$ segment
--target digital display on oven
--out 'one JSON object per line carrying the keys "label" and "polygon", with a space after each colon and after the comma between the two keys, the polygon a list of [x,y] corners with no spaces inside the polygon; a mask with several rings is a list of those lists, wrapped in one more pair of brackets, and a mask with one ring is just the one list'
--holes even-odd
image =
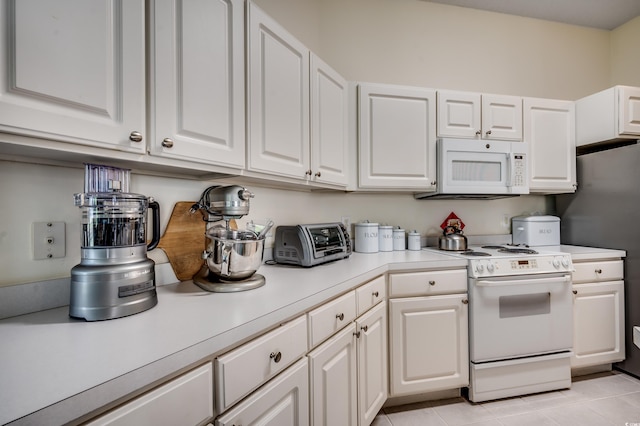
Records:
{"label": "digital display on oven", "polygon": [[519,266],[522,265],[528,265],[529,263],[529,261],[527,260],[518,260],[518,262],[517,262]]}

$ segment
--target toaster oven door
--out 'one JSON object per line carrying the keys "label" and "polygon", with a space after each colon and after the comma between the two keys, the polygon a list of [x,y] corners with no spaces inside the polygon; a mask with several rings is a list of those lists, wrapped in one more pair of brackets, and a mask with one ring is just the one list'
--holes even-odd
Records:
{"label": "toaster oven door", "polygon": [[309,226],[307,229],[308,236],[312,246],[312,250],[314,258],[322,258],[332,254],[343,252],[345,245],[345,238],[339,226]]}

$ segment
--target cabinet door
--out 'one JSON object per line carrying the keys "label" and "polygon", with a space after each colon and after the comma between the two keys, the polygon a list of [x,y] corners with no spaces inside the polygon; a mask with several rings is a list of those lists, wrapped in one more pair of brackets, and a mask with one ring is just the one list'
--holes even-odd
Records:
{"label": "cabinet door", "polygon": [[350,425],[355,425],[357,421],[356,377],[356,365],[355,324],[352,324],[331,338],[308,355],[310,372],[311,425],[317,426]]}
{"label": "cabinet door", "polygon": [[436,117],[435,106],[436,95],[434,90],[418,88],[366,83],[359,85],[359,187],[377,189],[410,189],[435,190],[436,153],[435,132]]}
{"label": "cabinet door", "polygon": [[619,122],[619,133],[623,135],[640,135],[640,88],[621,86],[618,92],[619,112],[618,116]]}
{"label": "cabinet door", "polygon": [[514,96],[496,95],[482,95],[482,138],[487,139],[518,141],[522,141],[523,131],[522,102],[522,98]]}
{"label": "cabinet door", "polygon": [[614,282],[582,284],[574,285],[574,338],[573,347],[574,355],[571,359],[571,367],[583,367],[604,364],[623,360],[625,356],[624,321],[624,285],[622,280]]}
{"label": "cabinet door", "polygon": [[153,20],[152,103],[154,107],[153,138],[150,142],[150,152],[155,155],[187,159],[204,163],[213,163],[243,168],[245,163],[244,106],[244,8],[242,0],[191,1],[173,0],[160,0],[149,3]]}
{"label": "cabinet door", "polygon": [[383,405],[387,398],[388,381],[387,342],[387,323],[386,302],[382,302],[356,320],[358,337],[357,342],[357,349],[358,361],[357,365],[358,377],[358,424],[362,426],[370,425]]}
{"label": "cabinet door", "polygon": [[308,425],[309,419],[308,364],[305,357],[259,389],[242,402],[225,414],[216,419],[215,426],[259,425],[270,426],[301,426]]}
{"label": "cabinet door", "polygon": [[470,92],[444,91],[437,91],[437,98],[438,105],[437,112],[437,129],[438,137],[448,137],[479,138],[481,134],[481,94]]}
{"label": "cabinet door", "polygon": [[143,139],[145,128],[145,35],[144,0],[100,1],[62,0],[57,1],[22,0],[3,2],[0,12],[1,29],[0,38],[0,131],[140,153],[146,152]]}
{"label": "cabinet door", "polygon": [[168,426],[179,425],[197,425],[213,417],[213,376],[211,363],[207,363],[163,385],[140,397],[119,407],[105,415],[85,424],[85,426],[117,426],[140,425]]}
{"label": "cabinet door", "polygon": [[452,389],[468,385],[468,305],[466,294],[394,299],[389,301],[390,328],[390,396],[398,396],[447,389]]}
{"label": "cabinet door", "polygon": [[330,183],[345,186],[348,182],[348,147],[347,143],[348,119],[347,107],[348,101],[346,80],[314,54],[311,54],[310,62],[311,76],[310,106],[311,110],[311,167],[313,181]]}
{"label": "cabinet door", "polygon": [[528,143],[529,149],[529,159],[530,193],[575,192],[576,188],[575,116],[574,102],[556,100],[525,98],[523,102],[524,116],[524,141]]}
{"label": "cabinet door", "polygon": [[309,50],[252,2],[248,2],[248,81],[248,147],[249,151],[248,166],[250,170],[303,179],[308,176],[309,160]]}

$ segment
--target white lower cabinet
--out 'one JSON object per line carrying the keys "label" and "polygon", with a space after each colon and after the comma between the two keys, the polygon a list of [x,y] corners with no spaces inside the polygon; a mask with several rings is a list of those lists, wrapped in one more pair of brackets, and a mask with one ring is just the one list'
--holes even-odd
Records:
{"label": "white lower cabinet", "polygon": [[309,421],[308,363],[307,359],[303,358],[276,377],[228,412],[216,419],[215,426],[241,426],[252,425],[275,426],[300,426],[307,425]]}
{"label": "white lower cabinet", "polygon": [[356,323],[352,323],[314,350],[308,354],[310,370],[311,424],[316,426],[347,425],[355,425],[357,421],[357,406],[356,335]]}
{"label": "white lower cabinet", "polygon": [[222,413],[251,392],[282,371],[288,366],[307,353],[307,325],[306,316],[303,315],[215,359],[216,383],[216,404],[217,412]]}
{"label": "white lower cabinet", "polygon": [[387,319],[387,303],[384,301],[357,319],[356,324],[357,345],[358,409],[358,425],[364,426],[372,423],[388,397],[388,370]]}
{"label": "white lower cabinet", "polygon": [[390,332],[390,396],[401,396],[463,387],[469,384],[468,347],[468,302],[466,294],[460,294],[394,299],[389,300]]}
{"label": "white lower cabinet", "polygon": [[213,417],[213,369],[211,363],[209,362],[149,392],[86,424],[88,426],[108,426],[151,425],[158,426],[191,425],[196,426]]}
{"label": "white lower cabinet", "polygon": [[575,271],[573,275],[574,311],[574,335],[573,350],[574,354],[571,360],[571,368],[578,368],[596,366],[621,361],[625,358],[624,315],[624,295],[623,260],[574,263]]}
{"label": "white lower cabinet", "polygon": [[[370,298],[377,299],[372,308],[366,311],[308,354],[310,369],[310,396],[311,424],[315,426],[350,425],[370,425],[387,398],[388,381],[387,366],[387,325],[386,302],[378,297],[384,294],[384,275],[356,289],[363,306]],[[318,312],[326,312],[325,306],[344,300],[344,296],[311,311],[310,316]]]}

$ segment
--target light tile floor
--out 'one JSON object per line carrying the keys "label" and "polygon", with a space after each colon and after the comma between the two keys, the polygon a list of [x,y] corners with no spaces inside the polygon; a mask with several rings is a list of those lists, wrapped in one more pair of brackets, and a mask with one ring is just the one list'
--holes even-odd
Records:
{"label": "light tile floor", "polygon": [[372,424],[374,426],[459,426],[465,425],[484,426],[572,426],[640,426],[640,380],[616,371],[574,378],[570,389],[479,403],[471,403],[463,398],[457,398],[385,408],[378,415]]}

